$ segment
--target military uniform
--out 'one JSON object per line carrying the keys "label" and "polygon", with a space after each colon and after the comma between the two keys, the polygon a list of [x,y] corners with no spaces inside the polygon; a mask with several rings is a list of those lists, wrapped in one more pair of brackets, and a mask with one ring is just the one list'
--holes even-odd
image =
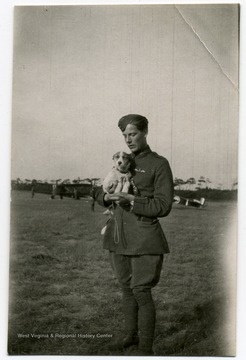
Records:
{"label": "military uniform", "polygon": [[[114,210],[114,216],[108,221],[106,231],[104,235],[103,247],[118,254],[127,255],[162,254],[169,252],[167,241],[163,231],[158,221],[158,217],[163,217],[168,215],[171,209],[173,198],[173,180],[172,175],[168,161],[154,152],[148,146],[145,150],[134,157],[135,163],[133,173],[133,181],[139,192],[140,196],[135,196],[134,204],[132,209],[128,206],[123,207],[117,206]],[[98,196],[97,200],[102,206],[105,205],[103,199],[104,194],[102,193]]]}
{"label": "military uniform", "polygon": [[[152,151],[147,145],[144,150],[135,156],[133,155],[134,160],[133,179],[134,186],[138,193],[135,197],[133,206],[127,205],[123,207],[115,206],[113,215],[108,221],[102,246],[109,251],[112,266],[122,289],[123,297],[123,309],[125,317],[125,330],[129,340],[130,335],[130,344],[134,344],[139,330],[139,348],[148,354],[152,354],[152,347],[155,324],[155,308],[151,294],[151,288],[158,283],[164,254],[169,252],[168,244],[158,219],[168,215],[171,209],[173,200],[173,176],[168,161],[163,157]],[[96,199],[100,205],[105,206],[104,199],[104,194],[101,190]]]}

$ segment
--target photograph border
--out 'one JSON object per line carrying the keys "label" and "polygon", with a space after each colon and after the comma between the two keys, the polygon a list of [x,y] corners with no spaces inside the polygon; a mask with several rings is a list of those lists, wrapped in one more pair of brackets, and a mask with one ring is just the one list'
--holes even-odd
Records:
{"label": "photograph border", "polygon": [[[99,2],[92,2],[74,1],[71,3],[60,1],[12,1],[4,0],[0,6],[1,7],[0,16],[1,36],[0,43],[1,63],[0,62],[1,79],[3,79],[3,87],[1,84],[1,102],[5,106],[1,106],[0,113],[1,119],[0,138],[0,171],[3,176],[1,200],[1,253],[0,269],[2,297],[1,307],[2,319],[0,329],[0,353],[1,359],[7,359],[7,332],[8,310],[8,283],[9,249],[9,233],[10,229],[9,225],[10,207],[10,160],[11,138],[11,122],[12,80],[13,38],[13,6],[18,5],[72,5],[99,4]],[[181,4],[196,4],[213,3],[219,4],[228,3],[241,4],[240,37],[240,108],[239,131],[239,189],[238,206],[239,210],[238,219],[239,223],[238,228],[239,239],[238,244],[238,281],[237,304],[237,354],[235,358],[240,360],[245,358],[246,348],[244,336],[246,319],[245,312],[245,305],[246,301],[245,290],[245,282],[243,279],[246,269],[245,263],[246,248],[245,244],[246,234],[246,228],[244,224],[244,219],[246,199],[246,172],[244,168],[245,144],[245,112],[245,71],[245,38],[246,6],[240,1],[216,1],[210,2],[190,1]],[[182,3],[174,1],[150,2],[144,1],[134,2],[130,1],[118,2],[103,2],[103,4],[130,4],[180,4]],[[37,356],[29,355],[27,356],[21,356],[21,359],[35,359]],[[52,356],[53,359],[61,359],[68,355],[61,356]],[[38,359],[47,359],[49,356],[38,356]],[[78,358],[78,356],[69,356],[69,359],[73,360]],[[189,357],[174,357],[176,359],[189,359]],[[93,359],[93,356],[83,356],[83,358]],[[202,357],[204,359],[213,359],[213,357]],[[165,357],[165,359],[172,359],[173,357]],[[19,358],[19,355],[10,358]],[[193,359],[199,359],[200,357],[195,357]]]}

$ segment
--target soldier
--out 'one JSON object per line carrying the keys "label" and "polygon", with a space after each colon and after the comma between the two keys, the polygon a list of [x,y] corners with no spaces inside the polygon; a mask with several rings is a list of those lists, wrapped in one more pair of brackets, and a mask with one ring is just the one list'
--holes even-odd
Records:
{"label": "soldier", "polygon": [[93,186],[90,192],[90,197],[91,207],[91,211],[93,211],[94,213],[95,209],[95,197],[96,191],[95,186]]}
{"label": "soldier", "polygon": [[145,117],[140,115],[131,114],[120,118],[118,125],[131,152],[134,163],[132,175],[132,190],[128,193],[117,193],[107,194],[100,191],[96,197],[99,204],[106,207],[117,201],[118,206],[114,206],[114,212],[106,227],[103,243],[104,248],[109,250],[111,263],[122,292],[123,309],[125,322],[124,335],[111,344],[111,349],[123,349],[138,344],[136,355],[153,355],[153,344],[156,316],[155,305],[152,298],[151,289],[158,283],[162,266],[164,254],[169,252],[167,241],[158,219],[166,216],[170,213],[173,200],[173,177],[168,161],[163,157],[152,151],[147,143],[148,121]]}

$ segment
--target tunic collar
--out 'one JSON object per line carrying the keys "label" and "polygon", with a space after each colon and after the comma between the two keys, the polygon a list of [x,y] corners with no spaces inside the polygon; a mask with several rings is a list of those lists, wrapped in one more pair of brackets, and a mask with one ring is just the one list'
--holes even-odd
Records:
{"label": "tunic collar", "polygon": [[133,160],[134,159],[136,159],[144,157],[148,154],[152,152],[148,144],[140,153],[136,154],[132,153]]}

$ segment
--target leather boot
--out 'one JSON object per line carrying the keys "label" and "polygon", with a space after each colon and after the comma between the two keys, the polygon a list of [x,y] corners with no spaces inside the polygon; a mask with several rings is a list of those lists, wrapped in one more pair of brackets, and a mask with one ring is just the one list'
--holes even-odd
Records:
{"label": "leather boot", "polygon": [[139,340],[138,339],[137,334],[130,334],[123,337],[120,337],[118,338],[110,344],[109,343],[108,349],[112,351],[121,350],[123,350],[131,346],[136,345],[137,345]]}
{"label": "leather boot", "polygon": [[127,348],[133,345],[137,345],[139,341],[138,334],[138,305],[132,292],[131,288],[125,288],[127,289],[122,289],[123,293],[123,305],[124,325],[124,329],[123,334],[109,345],[109,350],[122,350]]}
{"label": "leather boot", "polygon": [[152,350],[153,345],[155,326],[155,322],[156,316],[155,307],[153,301],[144,305],[139,308],[139,344],[138,349],[141,351],[146,353],[146,355],[153,355],[153,348]]}
{"label": "leather boot", "polygon": [[138,348],[139,355],[153,355],[153,344],[155,328],[156,316],[156,312],[154,303],[150,291],[146,292],[147,291],[138,291],[140,292],[134,293],[139,305],[138,318],[139,339],[139,343]]}

